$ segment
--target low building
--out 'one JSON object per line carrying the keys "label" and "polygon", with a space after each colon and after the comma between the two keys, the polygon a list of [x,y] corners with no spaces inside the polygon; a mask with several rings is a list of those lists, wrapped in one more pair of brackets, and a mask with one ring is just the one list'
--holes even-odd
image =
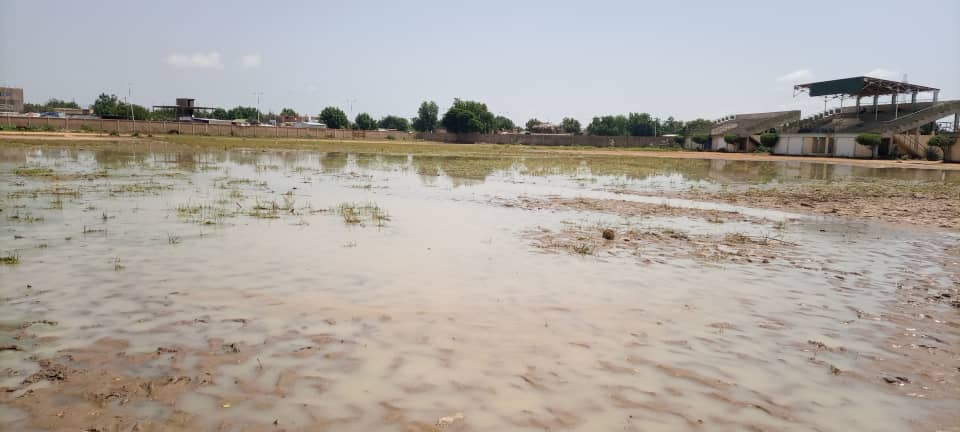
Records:
{"label": "low building", "polygon": [[[708,130],[698,131],[693,133],[707,135],[707,141],[701,145],[693,142],[691,137],[687,137],[684,148],[708,151],[743,152],[753,152],[760,144],[760,134],[771,130],[775,131],[792,122],[800,120],[801,114],[800,110],[736,114],[716,120]],[[728,143],[724,137],[729,135],[736,135],[742,138],[741,142]]]}
{"label": "low building", "polygon": [[0,87],[0,112],[5,112],[22,113],[24,108],[24,101],[23,90],[22,88]]}

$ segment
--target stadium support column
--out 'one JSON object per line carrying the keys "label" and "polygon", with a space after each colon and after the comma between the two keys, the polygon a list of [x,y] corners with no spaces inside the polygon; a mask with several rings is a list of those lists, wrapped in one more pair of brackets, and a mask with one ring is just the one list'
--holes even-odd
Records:
{"label": "stadium support column", "polygon": [[894,92],[892,96],[893,103],[894,109],[894,119],[898,119],[898,108],[899,110],[898,101],[898,93]]}
{"label": "stadium support column", "polygon": [[938,100],[939,90],[937,90],[933,92],[933,101],[935,104]]}
{"label": "stadium support column", "polygon": [[916,104],[917,100],[917,96],[918,92],[917,91],[913,91],[911,95],[911,104],[914,105]]}
{"label": "stadium support column", "polygon": [[878,114],[878,100],[879,96],[878,95],[874,95],[873,98],[873,104],[875,116],[875,120],[877,120]]}
{"label": "stadium support column", "polygon": [[953,125],[953,133],[960,132],[960,112],[954,114]]}

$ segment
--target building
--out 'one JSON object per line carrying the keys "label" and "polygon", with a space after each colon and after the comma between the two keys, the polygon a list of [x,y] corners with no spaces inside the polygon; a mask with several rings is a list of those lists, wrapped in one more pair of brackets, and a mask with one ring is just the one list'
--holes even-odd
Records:
{"label": "building", "polygon": [[24,105],[23,89],[21,88],[0,87],[0,112],[9,112],[20,113],[23,111]]}
{"label": "building", "polygon": [[215,110],[215,107],[200,107],[195,105],[195,99],[191,98],[176,98],[176,104],[171,106],[167,105],[153,106],[154,109],[174,110],[174,118],[183,121],[192,121],[196,111],[201,110]]}
{"label": "building", "polygon": [[[735,114],[716,120],[708,130],[697,131],[701,134],[707,135],[707,141],[701,145],[693,143],[692,138],[688,137],[685,144],[686,148],[708,151],[743,152],[753,152],[760,144],[760,134],[769,131],[775,131],[792,122],[800,120],[801,112],[797,110],[787,111]],[[739,142],[729,143],[723,138],[729,135],[736,135],[742,138]]]}
{"label": "building", "polygon": [[[901,155],[924,158],[928,142],[932,135],[921,135],[920,129],[933,123],[955,131],[960,120],[960,100],[938,101],[939,89],[931,87],[864,76],[860,76],[799,85],[795,86],[795,94],[807,93],[812,97],[824,97],[825,104],[830,100],[839,100],[840,106],[796,121],[778,128],[780,140],[772,151],[776,154],[851,157],[891,157]],[[881,136],[881,145],[873,148],[856,143],[856,136],[863,133],[873,133]],[[953,122],[937,122],[952,116]],[[929,95],[928,99],[922,99],[920,95]],[[850,101],[850,105],[844,106],[845,101]],[[887,103],[880,103],[882,99],[887,99]]]}

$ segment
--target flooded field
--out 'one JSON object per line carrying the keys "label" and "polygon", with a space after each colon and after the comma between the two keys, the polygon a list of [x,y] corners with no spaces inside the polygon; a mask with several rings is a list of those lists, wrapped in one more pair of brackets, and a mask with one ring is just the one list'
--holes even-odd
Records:
{"label": "flooded field", "polygon": [[758,162],[538,153],[451,146],[428,151],[413,145],[332,145],[318,149],[213,148],[147,141],[66,146],[5,144],[0,151],[0,431],[216,431],[791,430],[848,431],[960,430],[960,171],[880,168],[802,162]]}

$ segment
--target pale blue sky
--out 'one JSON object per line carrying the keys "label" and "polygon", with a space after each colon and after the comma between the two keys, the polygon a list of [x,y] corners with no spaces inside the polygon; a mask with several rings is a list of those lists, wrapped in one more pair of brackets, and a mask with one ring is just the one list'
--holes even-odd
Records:
{"label": "pale blue sky", "polygon": [[193,97],[203,106],[255,105],[254,92],[263,92],[261,109],[277,111],[285,105],[314,115],[329,104],[357,113],[413,115],[422,100],[436,100],[443,111],[455,97],[484,101],[490,109],[522,123],[531,117],[554,121],[570,115],[586,123],[596,115],[646,111],[660,117],[713,118],[732,113],[803,108],[805,115],[823,109],[822,101],[792,95],[792,81],[830,79],[871,73],[942,88],[941,98],[960,98],[960,1],[926,1],[658,1],[497,1],[475,2],[436,1],[298,2],[185,2],[0,0],[0,85],[23,87],[28,102],[41,102],[53,96],[89,105],[101,91],[125,95],[131,82],[134,102],[147,105],[172,103],[175,97]]}

